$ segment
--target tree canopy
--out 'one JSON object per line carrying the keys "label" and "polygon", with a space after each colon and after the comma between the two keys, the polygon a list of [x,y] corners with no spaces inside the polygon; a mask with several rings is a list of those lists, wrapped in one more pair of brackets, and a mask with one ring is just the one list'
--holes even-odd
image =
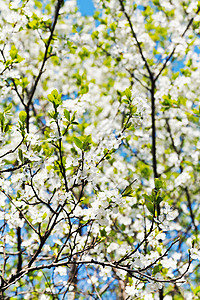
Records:
{"label": "tree canopy", "polygon": [[0,185],[0,299],[126,299],[163,300],[199,299],[200,219],[200,162],[199,158],[200,142],[199,137],[200,115],[199,99],[200,93],[200,2],[195,0],[94,0],[95,11],[93,16],[82,16],[75,0],[0,0]]}

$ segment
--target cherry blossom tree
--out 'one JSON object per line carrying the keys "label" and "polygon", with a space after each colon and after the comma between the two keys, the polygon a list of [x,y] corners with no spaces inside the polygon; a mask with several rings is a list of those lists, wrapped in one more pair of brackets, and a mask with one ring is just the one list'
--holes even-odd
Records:
{"label": "cherry blossom tree", "polygon": [[0,160],[0,235],[0,299],[111,299],[199,299],[200,293],[199,285],[199,230],[200,208],[199,152],[200,146],[199,133],[200,57],[199,44],[200,2],[195,0],[94,0],[95,11],[94,16],[82,16],[75,0],[16,0],[10,1],[0,0],[0,87],[1,91],[0,114]]}

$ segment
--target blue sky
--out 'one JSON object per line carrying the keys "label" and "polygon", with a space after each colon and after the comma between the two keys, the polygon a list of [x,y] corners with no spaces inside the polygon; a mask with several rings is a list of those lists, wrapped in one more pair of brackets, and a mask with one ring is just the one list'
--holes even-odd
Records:
{"label": "blue sky", "polygon": [[79,7],[82,14],[85,15],[93,15],[94,11],[94,6],[92,0],[77,0],[77,3]]}

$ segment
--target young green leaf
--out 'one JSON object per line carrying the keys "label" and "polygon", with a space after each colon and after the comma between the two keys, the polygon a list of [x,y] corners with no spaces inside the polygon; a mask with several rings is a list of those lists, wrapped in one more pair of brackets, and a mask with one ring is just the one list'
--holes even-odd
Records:
{"label": "young green leaf", "polygon": [[23,161],[23,153],[21,149],[18,149],[18,152],[19,158],[23,164],[24,159]]}
{"label": "young green leaf", "polygon": [[55,88],[51,93],[51,95],[55,98],[59,97],[58,96],[58,92]]}
{"label": "young green leaf", "polygon": [[124,95],[128,98],[126,99],[130,100],[132,96],[132,93],[130,89],[128,87],[126,90],[125,88]]}
{"label": "young green leaf", "polygon": [[64,109],[64,115],[67,120],[70,121],[70,112],[68,110]]}
{"label": "young green leaf", "polygon": [[55,107],[58,107],[62,102],[61,97],[62,93],[58,94],[58,92],[55,88],[47,97],[50,102],[54,104]]}
{"label": "young green leaf", "polygon": [[13,45],[11,46],[10,55],[13,60],[16,58],[17,58],[18,51],[15,46],[16,45]]}
{"label": "young green leaf", "polygon": [[162,265],[160,264],[158,265],[157,265],[153,268],[152,275],[155,275],[161,271],[162,267]]}
{"label": "young green leaf", "polygon": [[152,202],[146,201],[145,200],[145,204],[147,208],[152,215],[154,215],[154,204],[150,203]]}
{"label": "young green leaf", "polygon": [[155,188],[159,190],[159,189],[163,187],[163,181],[157,178],[155,178]]}
{"label": "young green leaf", "polygon": [[86,136],[84,142],[83,143],[83,147],[84,151],[88,151],[90,149],[90,145],[92,140],[91,139],[91,135],[87,135],[89,136]]}
{"label": "young green leaf", "polygon": [[163,201],[163,197],[159,196],[158,196],[155,201],[156,204],[158,204],[162,202]]}
{"label": "young green leaf", "polygon": [[145,199],[146,200],[153,203],[153,199],[152,196],[145,194],[142,195]]}
{"label": "young green leaf", "polygon": [[9,104],[4,110],[5,113],[8,113],[12,107],[12,103],[9,103]]}
{"label": "young green leaf", "polygon": [[130,184],[129,186],[127,186],[122,194],[122,197],[133,197],[133,190]]}
{"label": "young green leaf", "polygon": [[73,140],[75,144],[79,149],[83,149],[83,144],[81,140],[76,137],[73,137]]}
{"label": "young green leaf", "polygon": [[27,113],[24,111],[20,111],[19,116],[20,121],[23,123],[25,122],[27,117]]}
{"label": "young green leaf", "polygon": [[5,133],[9,130],[10,126],[9,127],[9,122],[7,122],[4,128],[4,131]]}

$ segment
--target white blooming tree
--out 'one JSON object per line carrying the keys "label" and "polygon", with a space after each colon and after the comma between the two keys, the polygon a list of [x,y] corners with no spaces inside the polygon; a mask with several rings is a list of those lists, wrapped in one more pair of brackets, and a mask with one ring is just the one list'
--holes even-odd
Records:
{"label": "white blooming tree", "polygon": [[200,55],[199,46],[200,2],[195,0],[94,0],[95,12],[93,17],[82,17],[75,0],[12,0],[0,0],[0,160],[0,299],[7,299],[175,299],[200,299],[199,277],[200,203],[199,156],[200,142],[199,137]]}

